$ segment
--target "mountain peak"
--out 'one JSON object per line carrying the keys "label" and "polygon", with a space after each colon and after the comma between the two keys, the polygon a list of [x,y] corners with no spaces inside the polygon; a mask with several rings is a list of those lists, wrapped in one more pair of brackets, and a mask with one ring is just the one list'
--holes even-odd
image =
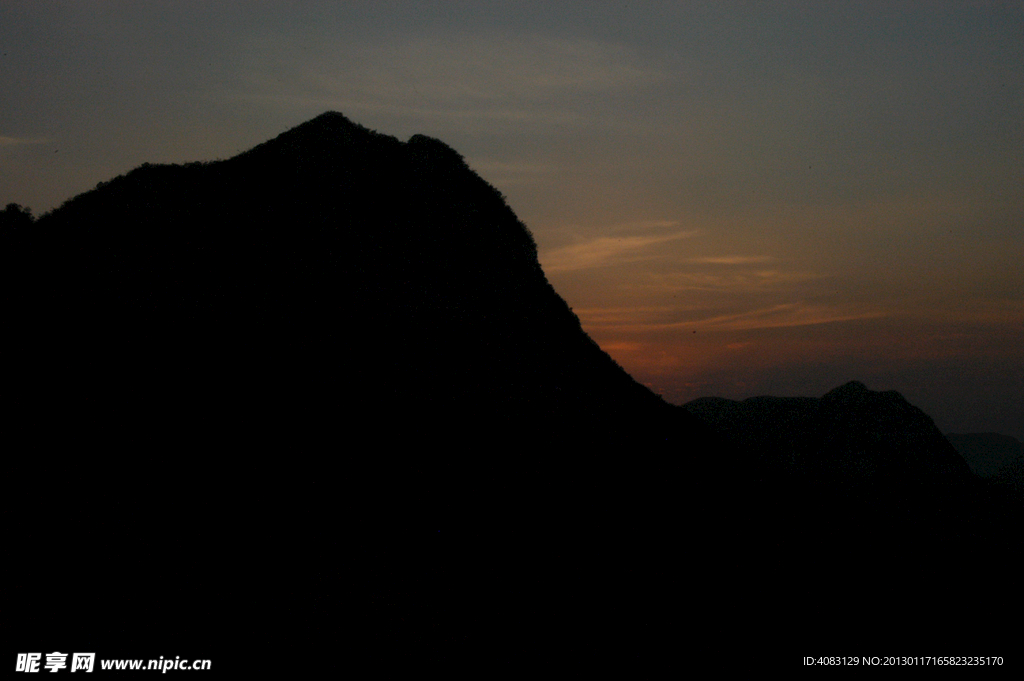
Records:
{"label": "mountain peak", "polygon": [[825,397],[832,396],[846,396],[863,395],[871,392],[864,383],[854,380],[846,383],[826,393]]}
{"label": "mountain peak", "polygon": [[400,143],[398,139],[375,131],[358,124],[337,111],[327,111],[278,135],[278,136],[255,147],[235,158],[249,158],[268,154],[283,157],[302,158],[304,163],[317,158],[319,163],[346,149],[373,146],[377,147],[375,153],[381,152]]}
{"label": "mountain peak", "polygon": [[341,113],[337,111],[327,111],[309,120],[308,123],[319,122],[343,122],[351,125],[355,125],[353,122]]}
{"label": "mountain peak", "polygon": [[854,380],[831,390],[821,398],[824,403],[850,404],[868,401],[879,401],[890,404],[902,404],[910,406],[902,394],[895,390],[877,391],[869,389],[864,383]]}
{"label": "mountain peak", "polygon": [[327,111],[301,124],[292,130],[303,128],[313,128],[313,127],[338,129],[343,128],[362,130],[370,132],[368,129],[356,123],[341,113],[336,111]]}

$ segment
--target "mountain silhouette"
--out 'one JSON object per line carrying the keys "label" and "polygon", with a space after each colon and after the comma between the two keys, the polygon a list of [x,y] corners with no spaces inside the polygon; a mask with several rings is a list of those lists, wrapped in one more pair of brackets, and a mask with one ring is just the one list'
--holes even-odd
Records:
{"label": "mountain silhouette", "polygon": [[[292,399],[316,401],[338,389],[338,377],[360,398],[358,408],[373,412],[415,405],[407,428],[439,428],[446,402],[459,401],[459,428],[443,427],[447,439],[475,440],[503,422],[511,432],[579,418],[579,425],[601,426],[595,440],[631,430],[631,417],[642,414],[694,423],[631,379],[581,331],[579,322],[543,277],[532,238],[501,197],[443,143],[417,134],[406,143],[359,127],[339,114],[327,113],[228,161],[180,166],[144,166],[73,199],[39,219],[12,244],[4,244],[5,308],[12,316],[32,321],[11,340],[40,354],[48,346],[52,365],[116,399],[115,381],[130,382],[121,389],[142,390],[159,380],[166,396],[182,390],[204,403],[215,396],[196,394],[189,382],[215,377],[256,403],[286,389],[303,387]],[[150,357],[165,347],[175,350],[147,366],[120,372],[128,356]],[[110,359],[110,368],[83,367],[82,357]]]}
{"label": "mountain silhouette", "polygon": [[[145,657],[144,652],[209,657],[228,649],[253,653],[269,635],[285,668],[314,649],[339,650],[339,639],[393,661],[447,658],[517,644],[537,651],[587,649],[613,638],[621,655],[635,656],[673,634],[657,604],[675,568],[662,538],[681,514],[680,462],[716,445],[708,428],[633,380],[582,331],[579,321],[543,276],[532,236],[500,195],[444,143],[418,134],[405,142],[365,129],[337,113],[326,113],[229,160],[181,165],[142,165],[29,222],[0,234],[6,387],[4,426],[19,478],[32,482],[19,491],[14,520],[32,544],[23,561],[19,637],[27,646],[101,647],[103,656]],[[319,670],[344,663],[334,658],[307,662]],[[606,585],[628,574],[631,588]],[[563,632],[558,621],[575,622],[578,632]]]}
{"label": "mountain silhouette", "polygon": [[[522,663],[663,668],[682,653],[698,650],[759,662],[819,654],[885,654],[880,645],[1002,641],[998,617],[1019,615],[1019,601],[1006,595],[1019,559],[1019,506],[976,477],[927,416],[898,395],[851,383],[818,398],[704,399],[676,408],[636,382],[591,340],[543,275],[532,236],[503,198],[443,142],[417,134],[403,143],[330,111],[228,160],[178,165],[142,165],[38,217],[12,203],[0,216],[0,313],[4,317],[2,426],[7,447],[9,517],[19,546],[6,590],[7,640],[20,651],[96,651],[100,658],[204,657],[232,675],[327,673],[371,659],[383,674],[403,666]],[[939,648],[905,654],[1006,654],[1006,650]]]}

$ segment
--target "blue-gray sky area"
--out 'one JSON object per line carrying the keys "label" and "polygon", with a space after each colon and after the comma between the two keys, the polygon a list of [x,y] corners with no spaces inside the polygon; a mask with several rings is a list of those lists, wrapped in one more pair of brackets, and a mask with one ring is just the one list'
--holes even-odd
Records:
{"label": "blue-gray sky area", "polygon": [[17,202],[40,213],[144,162],[181,162],[229,157],[329,109],[368,127],[404,139],[418,132],[443,139],[499,190],[536,237],[546,274],[595,340],[635,377],[675,404],[705,395],[741,398],[762,394],[818,396],[849,379],[901,392],[948,432],[998,432],[1024,438],[1024,2],[302,2],[147,2],[3,0],[0,14],[0,203]]}

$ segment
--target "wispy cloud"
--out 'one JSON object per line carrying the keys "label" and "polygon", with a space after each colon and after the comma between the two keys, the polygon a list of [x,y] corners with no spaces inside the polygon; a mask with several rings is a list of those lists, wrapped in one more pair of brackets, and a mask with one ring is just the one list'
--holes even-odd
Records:
{"label": "wispy cloud", "polygon": [[751,256],[732,255],[728,256],[689,258],[687,262],[698,264],[733,265],[741,265],[756,264],[775,261],[773,257],[767,255]]}
{"label": "wispy cloud", "polygon": [[[642,220],[617,223],[609,226],[606,230],[615,233],[625,233],[661,231],[677,228],[681,223],[677,220],[667,220],[660,219],[656,220]],[[687,232],[687,236],[696,236],[701,230],[692,230]]]}
{"label": "wispy cloud", "polygon": [[651,272],[646,275],[647,281],[638,287],[654,292],[665,294],[687,291],[696,291],[730,293],[746,293],[785,289],[798,284],[823,279],[822,275],[811,272],[791,272],[776,270],[735,271],[730,268],[724,271]]}
{"label": "wispy cloud", "polygon": [[798,302],[784,304],[733,314],[714,317],[696,321],[700,327],[720,329],[741,330],[815,325],[887,317],[885,312],[873,310],[846,310],[838,307],[825,305],[812,305]]}
{"label": "wispy cloud", "polygon": [[630,308],[595,308],[575,310],[583,325],[617,333],[638,334],[654,331],[689,330],[745,330],[807,326],[879,318],[889,316],[882,310],[793,302],[722,314],[716,314],[706,309],[678,309],[670,307]]}
{"label": "wispy cloud", "polygon": [[502,185],[526,184],[550,178],[551,174],[557,170],[556,166],[545,164],[517,162],[509,162],[487,159],[474,159],[470,158],[466,160],[470,167],[491,183]]}
{"label": "wispy cloud", "polygon": [[599,237],[579,243],[554,249],[541,253],[540,258],[545,272],[554,272],[601,267],[631,262],[635,262],[660,257],[659,253],[650,247],[691,237],[699,233],[695,229],[664,235],[643,235],[612,237]]}
{"label": "wispy cloud", "polygon": [[50,140],[43,138],[20,138],[16,137],[0,136],[0,147],[25,145],[42,144],[46,143]]}
{"label": "wispy cloud", "polygon": [[644,320],[649,324],[656,320],[676,319],[682,314],[693,316],[707,312],[703,309],[697,308],[686,309],[673,306],[651,306],[647,307],[607,307],[577,308],[573,310],[585,326],[606,326],[610,327],[628,325],[634,325]]}
{"label": "wispy cloud", "polygon": [[276,34],[252,36],[238,49],[253,56],[246,73],[236,87],[218,88],[231,98],[270,100],[299,105],[338,108],[347,112],[375,112],[414,118],[455,118],[463,126],[471,119],[512,121],[520,126],[532,120],[543,124],[581,124],[594,115],[593,108],[582,102],[610,94],[632,92],[661,83],[669,76],[631,47],[592,39],[524,35],[456,34],[428,38],[395,36],[383,40],[338,42],[329,36],[295,42],[294,38]]}
{"label": "wispy cloud", "polygon": [[549,38],[541,36],[510,36],[456,35],[438,39],[423,39],[358,47],[356,68],[344,76],[328,71],[310,74],[309,79],[328,89],[336,88],[341,81],[348,86],[355,84],[366,94],[392,101],[401,101],[428,91],[435,99],[483,102],[539,100],[570,92],[606,92],[652,85],[662,79],[662,74],[643,62],[633,50],[613,44],[583,39]]}

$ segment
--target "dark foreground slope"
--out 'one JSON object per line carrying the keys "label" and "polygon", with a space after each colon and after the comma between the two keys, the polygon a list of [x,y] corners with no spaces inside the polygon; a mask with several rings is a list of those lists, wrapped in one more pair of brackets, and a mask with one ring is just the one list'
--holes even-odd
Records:
{"label": "dark foreground slope", "polygon": [[672,639],[679,602],[669,588],[678,572],[681,460],[702,461],[713,442],[701,424],[635,382],[591,341],[543,276],[531,235],[496,192],[443,143],[418,135],[403,143],[329,112],[231,160],[181,166],[145,165],[72,199],[48,215],[0,234],[0,305],[4,320],[4,433],[18,570],[4,591],[17,607],[10,639],[27,651],[96,650],[101,657],[163,655],[214,658],[214,665],[287,665],[343,669],[357,653],[381,662],[453,660],[472,655],[580,654],[602,646],[604,655],[636,659]]}
{"label": "dark foreground slope", "polygon": [[752,470],[758,481],[749,497],[750,548],[763,568],[757,572],[763,612],[788,612],[788,629],[808,648],[846,655],[1005,655],[1012,658],[1020,646],[1015,624],[1021,616],[1022,597],[1014,584],[1022,564],[1021,535],[1024,507],[1020,497],[976,477],[928,416],[894,391],[875,392],[854,381],[817,398],[758,397],[740,401],[703,397],[684,406],[735,445],[739,455],[735,465]]}

